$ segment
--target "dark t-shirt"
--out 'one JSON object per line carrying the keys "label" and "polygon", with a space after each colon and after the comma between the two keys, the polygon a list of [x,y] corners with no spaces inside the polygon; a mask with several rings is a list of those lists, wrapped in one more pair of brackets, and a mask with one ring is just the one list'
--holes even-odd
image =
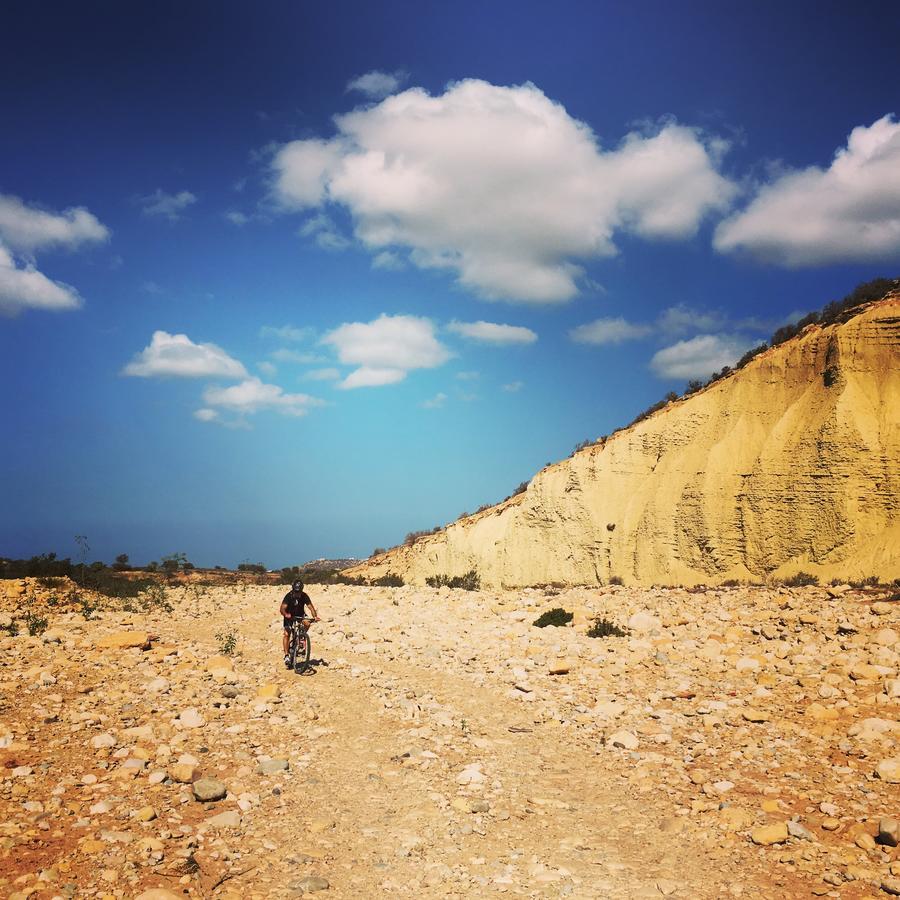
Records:
{"label": "dark t-shirt", "polygon": [[305,606],[311,603],[309,596],[303,591],[298,595],[291,591],[284,596],[283,601],[286,605],[287,611],[291,616],[295,618],[303,616]]}

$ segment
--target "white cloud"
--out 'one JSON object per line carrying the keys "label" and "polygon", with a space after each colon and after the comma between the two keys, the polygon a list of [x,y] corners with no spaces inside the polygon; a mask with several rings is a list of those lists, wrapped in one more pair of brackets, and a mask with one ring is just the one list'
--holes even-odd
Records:
{"label": "white cloud", "polygon": [[510,393],[515,393],[520,391],[524,386],[524,382],[519,380],[504,384],[503,384],[501,389],[505,392]]}
{"label": "white cloud", "polygon": [[340,371],[332,367],[327,367],[308,371],[303,377],[307,380],[322,381],[336,380],[340,378]]}
{"label": "white cloud", "polygon": [[368,99],[380,100],[396,92],[402,83],[406,81],[407,77],[406,73],[399,71],[392,73],[388,73],[377,70],[373,70],[348,82],[347,90],[363,93]]}
{"label": "white cloud", "polygon": [[395,383],[403,379],[409,370],[441,366],[452,355],[435,337],[433,323],[428,319],[403,315],[393,316],[383,315],[369,323],[345,323],[324,336],[322,343],[334,347],[340,361],[345,364],[360,366],[338,385],[346,389],[367,386],[377,386]]}
{"label": "white cloud", "polygon": [[620,316],[615,318],[600,318],[592,322],[580,325],[570,330],[569,335],[574,342],[594,345],[617,344],[630,340],[635,340],[648,336],[654,329],[650,326],[630,323]]}
{"label": "white cloud", "polygon": [[373,269],[389,271],[400,271],[406,268],[406,263],[396,252],[385,250],[378,253],[373,257],[371,265]]}
{"label": "white cloud", "polygon": [[208,408],[199,408],[193,414],[193,416],[200,421],[205,422],[211,422],[219,419],[219,414],[216,410]]}
{"label": "white cloud", "polygon": [[748,207],[720,224],[716,229],[714,243],[717,250],[724,252],[744,251],[762,261],[793,267],[882,260],[895,261],[900,253],[900,123],[887,115],[870,125],[853,128],[845,147],[838,149],[829,168],[812,167],[787,172],[761,187]]}
{"label": "white cloud", "polygon": [[703,378],[727,365],[732,366],[749,347],[751,343],[733,336],[709,334],[697,336],[689,340],[683,340],[658,351],[651,359],[651,368],[660,378]]}
{"label": "white cloud", "polygon": [[73,287],[51,280],[29,263],[18,266],[12,254],[0,243],[0,315],[13,316],[26,309],[39,309],[57,311],[76,309],[82,305],[81,298]]}
{"label": "white cloud", "polygon": [[299,230],[299,234],[304,237],[312,237],[318,246],[327,250],[342,250],[347,248],[351,242],[339,232],[336,225],[331,218],[324,214],[319,214],[307,220]]}
{"label": "white cloud", "polygon": [[351,389],[363,387],[372,387],[389,385],[402,381],[406,376],[406,370],[400,369],[362,366],[351,373],[337,386],[342,389]]}
{"label": "white cloud", "polygon": [[243,365],[215,344],[209,343],[196,344],[184,334],[172,334],[159,330],[153,333],[150,345],[138,353],[122,370],[123,375],[142,377],[209,377],[242,378],[248,374]]}
{"label": "white cloud", "polygon": [[143,214],[150,217],[164,218],[171,222],[175,222],[180,219],[185,209],[197,201],[197,197],[191,191],[183,190],[175,194],[170,194],[158,188],[153,194],[139,198]]}
{"label": "white cloud", "polygon": [[268,361],[262,361],[257,364],[257,368],[265,375],[268,377],[274,377],[277,372],[277,367],[272,363]]}
{"label": "white cloud", "polygon": [[306,340],[314,335],[314,330],[309,327],[299,328],[291,325],[275,326],[264,325],[260,328],[259,335],[262,338],[271,338],[293,342],[301,342]]}
{"label": "white cloud", "polygon": [[535,343],[539,336],[533,331],[525,327],[491,323],[483,321],[468,323],[453,321],[447,326],[448,330],[467,338],[481,342],[497,345],[522,345]]}
{"label": "white cloud", "polygon": [[680,334],[691,331],[700,331],[709,332],[722,328],[725,324],[726,318],[720,311],[699,310],[680,303],[663,311],[658,320],[658,326],[661,331],[674,334]]}
{"label": "white cloud", "polygon": [[351,212],[357,238],[375,254],[408,248],[410,261],[420,268],[451,269],[461,284],[487,298],[540,303],[564,302],[578,293],[579,260],[615,255],[614,234],[627,231],[648,238],[686,238],[694,234],[704,215],[727,207],[735,188],[716,171],[724,143],[706,139],[698,130],[664,122],[655,134],[629,134],[617,149],[602,150],[593,132],[531,84],[502,88],[476,79],[452,84],[436,98],[416,87],[336,118],[338,136],[331,140],[298,140],[280,147],[273,160],[274,194],[285,209],[310,209],[326,202],[340,203]]}
{"label": "white cloud", "polygon": [[433,397],[422,402],[421,407],[427,409],[437,409],[443,407],[447,399],[447,394],[440,392]]}
{"label": "white cloud", "polygon": [[208,387],[203,394],[203,401],[207,407],[224,409],[242,415],[253,414],[261,410],[270,409],[289,416],[304,416],[311,407],[324,405],[320,399],[304,394],[288,394],[279,386],[265,383],[255,377],[251,377],[237,384],[226,387]]}
{"label": "white cloud", "polygon": [[480,378],[480,372],[471,370],[457,372],[455,377],[459,380],[468,381],[476,380]]}
{"label": "white cloud", "polygon": [[272,358],[281,363],[294,363],[302,365],[313,365],[319,363],[325,362],[326,358],[320,354],[311,352],[302,352],[284,348],[279,348],[270,354]]}
{"label": "white cloud", "polygon": [[53,247],[76,248],[82,244],[104,242],[109,238],[110,232],[93,214],[83,207],[75,207],[56,213],[28,206],[16,196],[0,194],[0,240],[8,246],[22,253],[32,254],[36,251]]}
{"label": "white cloud", "polygon": [[237,226],[242,226],[246,224],[250,221],[250,217],[244,213],[236,210],[230,210],[224,213],[224,218],[229,222]]}

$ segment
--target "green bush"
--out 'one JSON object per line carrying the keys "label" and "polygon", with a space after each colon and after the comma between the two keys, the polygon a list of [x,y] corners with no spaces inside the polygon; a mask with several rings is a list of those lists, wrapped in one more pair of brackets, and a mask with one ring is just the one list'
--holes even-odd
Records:
{"label": "green bush", "polygon": [[610,576],[609,583],[611,585],[616,585],[620,586],[624,585],[624,581],[621,577],[617,575]]}
{"label": "green bush", "polygon": [[48,626],[48,620],[38,615],[32,610],[28,609],[24,616],[24,621],[30,636],[37,636],[43,634],[46,630]]}
{"label": "green bush", "polygon": [[588,636],[593,638],[618,637],[626,637],[629,632],[606,618],[596,617],[587,632]]}
{"label": "green bush", "polygon": [[566,625],[574,619],[574,614],[558,607],[542,613],[533,623],[533,627],[543,628],[548,626],[561,627]]}
{"label": "green bush", "polygon": [[819,580],[817,576],[812,574],[800,571],[789,578],[783,580],[783,584],[788,587],[814,586],[819,584]]}
{"label": "green bush", "polygon": [[427,577],[426,582],[427,585],[435,588],[444,586],[452,588],[458,588],[471,591],[480,589],[480,575],[473,569],[461,576],[436,575]]}
{"label": "green bush", "polygon": [[225,632],[217,632],[216,637],[221,655],[231,656],[235,653],[237,645],[237,635],[235,631],[231,630]]}
{"label": "green bush", "polygon": [[403,578],[399,575],[388,573],[376,579],[371,582],[372,586],[397,587],[401,587],[405,584]]}

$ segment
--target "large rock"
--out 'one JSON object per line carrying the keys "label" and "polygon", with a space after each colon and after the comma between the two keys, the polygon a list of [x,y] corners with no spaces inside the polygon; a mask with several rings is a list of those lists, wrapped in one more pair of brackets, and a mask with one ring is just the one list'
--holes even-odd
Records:
{"label": "large rock", "polygon": [[788,840],[789,832],[787,824],[783,822],[758,827],[751,832],[751,839],[753,843],[762,846],[769,846],[775,844],[782,843]]}
{"label": "large rock", "polygon": [[217,801],[223,799],[227,793],[227,788],[225,784],[215,779],[203,778],[193,783],[193,792],[196,800],[203,802]]}
{"label": "large rock", "polygon": [[147,632],[127,631],[117,631],[99,638],[96,642],[96,646],[101,649],[118,649],[145,648],[149,647],[149,635]]}

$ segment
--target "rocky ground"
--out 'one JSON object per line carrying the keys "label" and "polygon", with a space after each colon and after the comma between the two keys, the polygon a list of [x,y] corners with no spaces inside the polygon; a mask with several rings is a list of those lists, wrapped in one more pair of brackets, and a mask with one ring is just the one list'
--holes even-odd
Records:
{"label": "rocky ground", "polygon": [[[900,894],[900,725],[900,604],[878,590],[740,588],[705,590],[607,588],[502,592],[314,586],[309,590],[324,620],[313,630],[313,670],[298,677],[280,664],[279,587],[177,588],[138,612],[48,606],[38,585],[8,581],[1,596],[0,719],[0,897],[331,897],[341,898],[522,896],[547,898],[878,897]],[[575,613],[571,626],[539,629],[530,623],[555,606]],[[588,637],[587,626],[598,615],[629,629],[626,637]]]}

